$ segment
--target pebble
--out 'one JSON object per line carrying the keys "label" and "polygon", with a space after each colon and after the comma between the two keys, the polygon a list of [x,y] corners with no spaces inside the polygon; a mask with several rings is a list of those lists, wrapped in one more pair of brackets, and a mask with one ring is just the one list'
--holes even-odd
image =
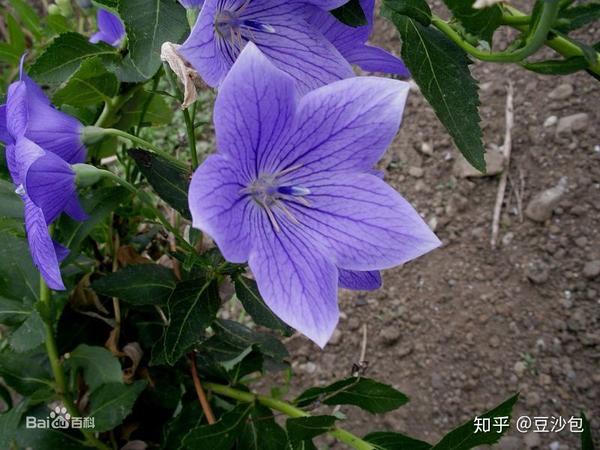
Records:
{"label": "pebble", "polygon": [[422,178],[424,174],[424,170],[422,168],[411,166],[408,171],[409,175],[415,178]]}
{"label": "pebble", "polygon": [[537,222],[543,222],[550,219],[554,210],[567,192],[567,177],[562,177],[556,186],[541,192],[534,196],[528,205],[525,211],[526,216],[530,219]]}
{"label": "pebble", "polygon": [[308,363],[301,364],[299,365],[299,369],[305,372],[310,374],[314,373],[317,369],[317,367],[315,363],[311,362],[306,362]]}
{"label": "pebble", "polygon": [[399,340],[401,335],[398,326],[387,326],[381,331],[380,335],[380,339],[384,345],[389,346],[393,345]]}
{"label": "pebble", "polygon": [[530,432],[526,434],[525,435],[523,439],[525,445],[527,449],[535,449],[540,447],[541,443],[541,438],[539,433]]}
{"label": "pebble", "polygon": [[557,126],[556,130],[556,134],[558,135],[581,131],[585,130],[588,126],[589,121],[589,117],[587,113],[578,113],[569,116],[563,117],[559,120]]}
{"label": "pebble", "polygon": [[551,127],[557,124],[558,120],[558,117],[553,115],[554,116],[549,116],[544,122],[543,126],[546,128]]}
{"label": "pebble", "polygon": [[504,155],[497,149],[487,149],[485,156],[486,166],[487,172],[483,173],[474,168],[462,155],[457,158],[453,166],[453,171],[454,175],[460,178],[473,178],[497,175],[503,171],[504,167]]}
{"label": "pebble", "polygon": [[432,144],[427,142],[423,142],[420,147],[420,151],[424,154],[432,157],[434,149]]}
{"label": "pebble", "polygon": [[535,261],[529,265],[526,272],[527,277],[532,283],[537,284],[542,284],[546,282],[549,278],[549,269],[547,265],[541,261]]}
{"label": "pebble", "polygon": [[553,90],[548,94],[548,97],[553,100],[563,100],[569,98],[573,94],[574,90],[573,85],[566,83],[559,85]]}
{"label": "pebble", "polygon": [[594,260],[586,263],[583,270],[583,273],[585,277],[591,279],[596,278],[599,274],[600,276],[600,260]]}

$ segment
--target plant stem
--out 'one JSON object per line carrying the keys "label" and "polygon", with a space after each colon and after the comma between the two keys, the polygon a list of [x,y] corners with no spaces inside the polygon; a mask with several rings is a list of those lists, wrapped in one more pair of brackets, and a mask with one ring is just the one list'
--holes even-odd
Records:
{"label": "plant stem", "polygon": [[[206,388],[211,390],[215,393],[246,403],[252,403],[257,402],[269,408],[280,412],[292,418],[310,417],[310,414],[286,402],[270,397],[242,391],[230,387],[225,385],[205,382],[204,384]],[[328,432],[331,436],[357,450],[375,450],[375,446],[365,441],[351,433],[339,427],[334,427]]]}
{"label": "plant stem", "polygon": [[102,132],[103,134],[122,138],[126,139],[130,141],[167,159],[173,161],[177,161],[174,157],[160,149],[153,144],[139,137],[126,132],[122,130],[110,128],[104,128]]}
{"label": "plant stem", "polygon": [[[79,413],[69,394],[65,376],[63,369],[61,365],[56,343],[51,316],[52,318],[51,292],[42,276],[40,276],[40,302],[46,310],[46,314],[44,314],[45,342],[46,349],[52,370],[55,384],[55,391],[65,406],[72,417],[78,417]],[[110,450],[109,447],[96,438],[93,433],[85,429],[80,429],[85,438],[88,445],[101,450]]]}
{"label": "plant stem", "polygon": [[196,146],[196,139],[194,125],[193,121],[187,109],[184,109],[183,112],[184,117],[186,126],[188,141],[190,148],[191,158],[193,171],[197,168],[199,163],[198,158]]}

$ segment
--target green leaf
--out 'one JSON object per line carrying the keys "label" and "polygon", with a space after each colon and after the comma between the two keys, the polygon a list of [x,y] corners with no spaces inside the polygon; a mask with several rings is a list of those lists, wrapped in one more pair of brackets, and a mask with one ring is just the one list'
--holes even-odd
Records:
{"label": "green leaf", "polygon": [[347,3],[331,11],[331,15],[332,14],[341,22],[349,26],[354,27],[358,27],[362,26],[367,25],[368,22],[359,0],[349,0]]}
{"label": "green leaf", "polygon": [[20,56],[10,45],[0,41],[0,62],[4,62],[12,66],[18,66]]}
{"label": "green leaf", "polygon": [[117,128],[125,130],[129,129],[138,125],[142,114],[145,110],[143,121],[144,125],[157,126],[171,123],[173,112],[162,97],[142,90],[136,92],[132,98],[125,103],[120,112],[121,117],[119,121],[116,125]]}
{"label": "green leaf", "polygon": [[425,0],[384,0],[384,7],[393,12],[398,14],[407,16],[416,20],[426,27],[431,23],[432,14],[428,4]]}
{"label": "green leaf", "polygon": [[102,385],[112,383],[123,383],[123,377],[120,362],[110,351],[103,347],[93,346],[89,346],[85,344],[80,344],[71,354],[67,362],[67,367],[74,372],[82,368],[83,372],[83,376],[88,387],[91,392]]}
{"label": "green leaf", "polygon": [[39,82],[44,83],[55,84],[62,83],[78,70],[83,61],[91,57],[100,57],[104,65],[114,62],[117,56],[116,50],[112,47],[104,43],[94,44],[89,43],[87,38],[77,33],[69,32],[60,35],[52,41],[52,42],[29,69],[29,74]]}
{"label": "green leaf", "polygon": [[443,0],[451,11],[456,19],[458,19],[468,33],[480,38],[491,44],[494,32],[501,24],[502,14],[502,10],[499,5],[494,5],[481,9],[475,9],[471,6],[475,3],[471,0]]}
{"label": "green leaf", "polygon": [[21,419],[25,410],[27,402],[23,400],[20,404],[6,412],[0,414],[0,448],[5,449],[13,449],[11,443],[16,436],[17,430]]}
{"label": "green leaf", "polygon": [[529,63],[522,63],[522,66],[528,70],[545,75],[564,75],[574,73],[578,71],[586,69],[588,67],[588,63],[585,57],[581,56],[576,56],[561,60],[548,60]]}
{"label": "green leaf", "polygon": [[172,0],[127,0],[120,3],[118,7],[119,14],[125,24],[127,33],[129,54],[126,61],[130,61],[135,68],[147,79],[151,78],[161,65],[160,54],[161,47],[164,42],[170,42],[179,43],[189,29],[185,9],[178,3]]}
{"label": "green leaf", "polygon": [[91,406],[89,416],[94,418],[95,424],[94,431],[99,432],[108,431],[121,424],[125,418],[129,415],[137,399],[146,386],[146,380],[139,380],[130,385],[120,383],[112,383],[104,384],[97,388],[90,396],[90,402]]}
{"label": "green leaf", "polygon": [[6,351],[0,353],[0,376],[4,379],[5,383],[19,393],[25,396],[29,396],[38,391],[47,389],[51,387],[50,374],[45,365],[47,358],[46,354],[22,353],[18,354]]}
{"label": "green leaf", "polygon": [[4,16],[7,24],[9,36],[9,41],[11,46],[17,53],[21,54],[25,51],[26,45],[24,33],[14,17],[9,14],[5,14]]}
{"label": "green leaf", "polygon": [[228,450],[232,448],[235,441],[237,439],[246,419],[252,408],[252,404],[240,404],[232,410],[225,413],[218,422],[212,425],[202,425],[191,430],[183,439],[183,444],[185,448],[194,449]]}
{"label": "green leaf", "polygon": [[8,299],[0,296],[0,324],[11,326],[18,325],[26,320],[31,315],[31,308],[26,306],[20,301]]}
{"label": "green leaf", "polygon": [[[500,433],[498,428],[492,427],[490,432],[485,432],[477,431],[475,421],[471,419],[442,438],[438,443],[433,446],[431,450],[465,450],[484,445],[490,445],[498,442],[504,433],[508,431],[508,427],[502,429]],[[508,417],[507,421],[510,423],[510,419],[513,407],[518,398],[518,394],[478,417],[483,418],[489,418]]]}
{"label": "green leaf", "polygon": [[480,171],[485,172],[484,150],[478,107],[480,103],[476,81],[472,78],[468,66],[470,62],[466,54],[458,47],[437,30],[424,27],[419,23],[405,16],[394,14],[393,20],[401,35],[403,43],[401,52],[402,57],[420,88],[422,93],[432,106],[437,116],[449,132],[458,148],[469,162]]}
{"label": "green leaf", "polygon": [[22,0],[10,0],[10,4],[20,18],[26,29],[30,31],[37,41],[40,39],[42,34],[41,31],[42,29],[38,15],[32,7]]}
{"label": "green leaf", "polygon": [[23,203],[19,196],[15,192],[15,188],[13,184],[4,180],[0,180],[0,217],[5,218],[10,218],[23,219]]}
{"label": "green leaf", "polygon": [[30,311],[27,318],[10,336],[9,342],[12,349],[16,352],[21,353],[29,351],[37,347],[45,342],[44,322],[37,311]]}
{"label": "green leaf", "polygon": [[375,432],[369,434],[362,439],[374,445],[377,450],[427,450],[431,449],[431,445],[429,443],[412,438],[399,433],[391,432]]}
{"label": "green leaf", "polygon": [[78,255],[80,246],[84,240],[92,231],[97,226],[106,222],[108,215],[116,209],[121,202],[128,202],[131,197],[131,193],[123,187],[103,187],[90,192],[81,198],[82,205],[84,209],[88,214],[88,220],[81,222],[75,221],[63,215],[60,220],[58,228],[60,232],[60,238],[56,239],[72,251],[63,264],[71,263]]}
{"label": "green leaf", "polygon": [[388,385],[380,383],[368,378],[351,377],[321,388],[310,388],[300,395],[296,400],[299,407],[306,406],[316,401],[329,405],[354,405],[372,413],[382,413],[394,410],[408,402],[407,396]]}
{"label": "green leaf", "polygon": [[176,284],[176,280],[172,270],[157,264],[141,264],[137,265],[128,266],[116,272],[111,273],[93,282],[91,286],[97,293],[109,297],[117,297],[126,302],[136,306],[145,305],[161,305],[166,304],[174,289]]}
{"label": "green leaf", "polygon": [[335,423],[336,419],[334,416],[326,415],[322,415],[320,416],[315,416],[295,418],[289,418],[286,422],[286,427],[290,441],[294,442],[298,442],[310,440],[317,436],[326,433],[331,430]]}
{"label": "green leaf", "polygon": [[48,27],[53,30],[55,34],[61,34],[66,33],[70,31],[74,31],[66,17],[56,14],[50,14],[46,19]]}
{"label": "green leaf", "polygon": [[107,71],[99,58],[91,58],[84,61],[79,68],[53,96],[53,100],[56,105],[68,104],[77,107],[84,107],[108,101],[118,93],[119,84],[115,75]]}
{"label": "green leaf", "polygon": [[257,403],[252,410],[249,418],[245,423],[240,435],[237,447],[241,450],[282,450],[285,446],[287,440],[287,436],[285,430],[277,424],[270,409]]}
{"label": "green leaf", "polygon": [[582,411],[581,417],[583,424],[583,431],[581,434],[581,450],[594,450],[594,446],[590,423],[585,414]]}
{"label": "green leaf", "polygon": [[238,298],[246,311],[252,318],[256,324],[272,329],[278,330],[287,335],[293,330],[278,318],[268,307],[262,298],[259,292],[255,281],[245,277],[240,276],[235,279],[235,291]]}
{"label": "green leaf", "polygon": [[165,425],[163,436],[162,449],[175,450],[183,449],[182,444],[184,438],[189,432],[205,423],[204,413],[199,404],[197,396],[192,394],[184,396],[181,401],[182,405],[181,410],[178,414]]}
{"label": "green leaf", "polygon": [[593,1],[586,4],[579,4],[561,11],[559,16],[560,20],[559,25],[555,27],[560,31],[567,33],[585,26],[600,19],[600,1]]}
{"label": "green leaf", "polygon": [[39,293],[39,272],[37,272],[29,255],[29,247],[26,239],[15,236],[7,232],[0,232],[0,296],[18,301],[27,300],[30,305],[37,301]]}
{"label": "green leaf", "polygon": [[166,361],[173,366],[186,351],[201,338],[206,328],[215,320],[220,304],[217,285],[213,280],[197,279],[179,283],[168,300],[168,313],[170,318],[169,325],[165,328],[164,345]]}
{"label": "green leaf", "polygon": [[161,198],[185,217],[191,220],[191,215],[188,205],[188,193],[191,175],[191,171],[183,165],[173,162],[153,153],[143,150],[135,149],[128,152],[135,161],[140,170],[148,180],[153,189]]}

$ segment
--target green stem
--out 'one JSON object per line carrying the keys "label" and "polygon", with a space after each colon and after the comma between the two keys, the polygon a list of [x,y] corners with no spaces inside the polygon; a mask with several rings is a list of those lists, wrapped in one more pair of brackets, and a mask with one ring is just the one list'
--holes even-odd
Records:
{"label": "green stem", "polygon": [[199,166],[196,144],[196,140],[194,124],[188,110],[184,108],[183,113],[184,117],[186,126],[188,141],[190,148],[191,157],[192,163],[192,167],[194,170]]}
{"label": "green stem", "polygon": [[155,97],[155,93],[158,88],[159,83],[162,75],[162,70],[159,70],[153,79],[152,91],[144,103],[137,126],[135,133],[138,137],[143,126],[143,123],[149,107]]}
{"label": "green stem", "polygon": [[[252,403],[257,402],[269,408],[280,412],[292,418],[310,417],[309,413],[286,402],[270,397],[242,391],[220,384],[205,382],[204,386],[215,393],[246,403]],[[374,450],[375,446],[363,440],[351,433],[339,427],[334,427],[328,432],[331,436],[357,450]]]}
{"label": "green stem", "polygon": [[527,26],[529,25],[531,21],[531,17],[526,15],[521,16],[503,15],[501,20],[502,24],[513,26],[515,27],[520,26]]}
{"label": "green stem", "polygon": [[[42,276],[40,276],[40,302],[45,310],[44,318],[45,340],[46,351],[49,359],[53,374],[56,393],[63,403],[72,417],[78,417],[79,413],[69,394],[65,376],[60,360],[54,335],[53,325],[51,319],[52,315],[51,294],[50,290]],[[109,447],[96,438],[93,433],[85,429],[80,429],[85,438],[87,444],[101,450],[109,450]]]}
{"label": "green stem", "polygon": [[126,132],[122,130],[110,128],[102,128],[102,134],[112,136],[119,137],[125,139],[165,158],[172,161],[177,161],[173,156],[165,152],[157,147],[153,144],[139,137]]}

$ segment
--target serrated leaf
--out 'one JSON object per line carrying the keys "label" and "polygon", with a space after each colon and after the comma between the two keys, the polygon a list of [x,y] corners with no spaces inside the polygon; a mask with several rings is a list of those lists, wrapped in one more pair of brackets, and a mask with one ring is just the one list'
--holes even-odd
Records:
{"label": "serrated leaf", "polygon": [[134,94],[134,96],[126,102],[121,109],[120,114],[120,119],[115,126],[120,129],[126,130],[137,126],[143,113],[144,113],[143,124],[154,126],[168,124],[172,121],[173,112],[162,97],[157,95],[152,96],[152,93],[141,90]]}
{"label": "serrated leaf", "polygon": [[588,62],[584,56],[576,56],[561,60],[548,60],[529,63],[523,63],[522,66],[528,70],[545,75],[564,75],[574,73],[578,71],[586,69],[588,66]]}
{"label": "serrated leaf", "polygon": [[77,107],[85,107],[108,101],[118,93],[119,84],[115,75],[105,69],[104,65],[99,58],[91,58],[82,62],[79,68],[53,96],[53,100],[56,105],[68,104]]}
{"label": "serrated leaf", "polygon": [[428,4],[425,0],[384,0],[383,4],[385,8],[394,13],[407,16],[416,20],[426,27],[431,23],[431,18],[432,14]]}
{"label": "serrated leaf", "polygon": [[230,450],[238,436],[252,408],[252,404],[242,404],[237,406],[232,410],[225,413],[218,422],[212,425],[202,425],[190,431],[183,439],[183,445],[187,448],[197,449],[204,448],[214,450]]}
{"label": "serrated leaf", "polygon": [[393,14],[393,20],[402,37],[402,57],[420,88],[421,92],[432,106],[437,116],[450,133],[457,147],[469,162],[480,171],[485,172],[484,149],[478,109],[480,103],[476,81],[472,77],[468,67],[470,62],[464,51],[435,29],[425,27],[409,17]]}
{"label": "serrated leaf", "polygon": [[5,449],[12,449],[11,443],[15,438],[20,421],[26,408],[27,401],[22,401],[20,404],[8,411],[0,414],[0,448]]}
{"label": "serrated leaf", "polygon": [[390,432],[375,432],[367,435],[362,439],[374,445],[377,450],[427,450],[431,449],[431,445],[429,443],[406,436],[400,433]]}
{"label": "serrated leaf", "polygon": [[286,427],[290,441],[295,442],[307,441],[312,439],[331,430],[335,423],[336,419],[334,416],[326,415],[321,415],[319,416],[315,416],[295,418],[289,418],[286,422]]}
{"label": "serrated leaf", "polygon": [[176,284],[176,280],[172,270],[160,265],[159,264],[144,264],[128,266],[116,272],[110,273],[92,283],[91,287],[99,294],[111,297],[116,297],[130,304],[138,306],[145,305],[161,305],[166,304],[174,289]]}
{"label": "serrated leaf", "polygon": [[594,450],[594,446],[590,423],[585,414],[582,411],[581,416],[583,428],[583,432],[581,434],[581,450]]}
{"label": "serrated leaf", "polygon": [[252,410],[248,419],[245,423],[240,435],[238,446],[239,450],[281,450],[285,448],[287,437],[285,430],[275,422],[273,412],[268,408],[257,403]]}
{"label": "serrated leaf", "polygon": [[188,193],[191,175],[191,171],[182,164],[178,164],[153,153],[139,149],[135,149],[128,152],[135,162],[154,190],[161,198],[185,217],[191,220],[191,215],[188,204]]}
{"label": "serrated leaf", "polygon": [[169,324],[165,330],[164,340],[165,358],[170,365],[174,365],[182,355],[188,351],[189,347],[198,341],[207,327],[211,325],[215,318],[220,305],[220,301],[216,284],[213,280],[197,279],[179,283],[169,298],[168,303]]}
{"label": "serrated leaf", "polygon": [[295,401],[299,407],[306,406],[316,401],[329,405],[354,405],[372,413],[382,413],[394,410],[408,402],[408,397],[390,386],[367,378],[351,377],[321,388],[310,388],[300,395]]}
{"label": "serrated leaf", "polygon": [[245,277],[241,276],[235,279],[235,294],[244,307],[246,311],[252,318],[256,324],[288,334],[293,330],[277,317],[268,307],[259,293],[257,285],[255,281]]}
{"label": "serrated leaf", "polygon": [[358,27],[362,26],[367,25],[367,19],[361,5],[359,0],[349,0],[347,3],[331,11],[332,15],[341,22],[349,26],[354,27]]}
{"label": "serrated leaf", "polygon": [[170,42],[179,43],[189,29],[185,9],[178,3],[171,0],[127,0],[120,3],[118,7],[119,14],[125,25],[127,33],[129,54],[127,58],[146,79],[151,78],[161,65],[160,54],[161,47],[164,42]]}
{"label": "serrated leaf", "polygon": [[121,424],[126,417],[130,414],[134,404],[141,393],[145,388],[147,384],[145,380],[139,380],[130,385],[120,383],[114,383],[104,384],[97,388],[90,396],[90,411],[89,416],[94,418],[94,431],[99,432],[108,431]]}
{"label": "serrated leaf", "polygon": [[[490,445],[498,442],[504,433],[508,431],[508,427],[502,429],[500,433],[498,428],[492,428],[490,432],[485,432],[477,431],[475,421],[472,419],[444,436],[438,443],[433,446],[431,450],[466,450],[483,445]],[[510,419],[513,407],[518,399],[518,393],[499,405],[478,417],[491,419],[501,417],[508,417],[508,423],[510,423]]]}
{"label": "serrated leaf", "polygon": [[16,352],[21,353],[29,351],[37,347],[45,342],[44,324],[38,312],[34,310],[29,312],[29,316],[27,318],[10,336],[9,342],[12,349]]}
{"label": "serrated leaf", "polygon": [[24,396],[29,396],[40,390],[51,388],[50,373],[45,366],[47,358],[46,354],[22,353],[18,354],[11,352],[5,351],[0,354],[0,375],[8,386]]}
{"label": "serrated leaf", "polygon": [[494,5],[481,9],[473,9],[473,0],[443,0],[453,14],[455,18],[459,20],[467,32],[474,36],[478,37],[491,44],[494,32],[501,24],[502,16],[502,10],[499,5]]}
{"label": "serrated leaf", "polygon": [[112,383],[123,383],[123,377],[120,362],[110,351],[103,347],[91,346],[85,344],[81,344],[71,353],[66,365],[72,371],[82,370],[84,379],[91,392],[102,385]]}
{"label": "serrated leaf", "polygon": [[105,65],[115,61],[117,57],[116,49],[104,43],[91,44],[86,37],[74,32],[68,32],[58,36],[52,42],[38,58],[29,70],[30,76],[42,83],[56,84],[64,82],[74,73],[78,70],[82,62],[91,57],[100,57]]}

